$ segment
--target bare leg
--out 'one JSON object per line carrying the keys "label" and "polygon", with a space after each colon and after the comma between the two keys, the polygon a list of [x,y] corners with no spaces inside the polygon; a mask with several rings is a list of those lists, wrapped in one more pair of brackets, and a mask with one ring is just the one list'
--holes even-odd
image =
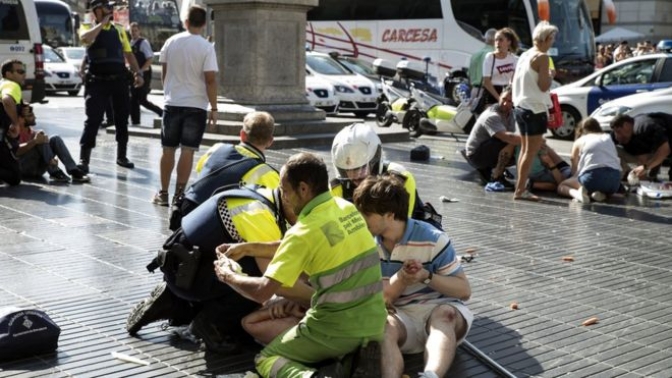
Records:
{"label": "bare leg", "polygon": [[516,190],[515,188],[514,198],[522,196],[523,192],[525,191],[525,187],[533,159],[537,154],[543,142],[543,135],[532,135],[534,136],[523,135],[522,138],[521,152],[518,160],[517,171]]}
{"label": "bare leg", "polygon": [[276,337],[290,328],[298,324],[301,318],[293,316],[283,318],[275,319],[272,318],[268,308],[263,308],[249,314],[242,319],[242,327],[256,340],[264,345],[268,344]]}
{"label": "bare leg", "polygon": [[580,187],[580,183],[579,183],[577,178],[575,177],[571,177],[561,182],[557,189],[557,193],[562,196],[568,197],[572,197],[573,198],[570,192],[571,189],[578,190]]}
{"label": "bare leg", "polygon": [[403,345],[406,339],[406,331],[404,326],[398,318],[397,318],[388,314],[384,337],[381,347],[381,365],[382,378],[398,378],[402,376],[404,365],[403,356],[400,350],[400,345]]}
{"label": "bare leg", "polygon": [[450,367],[454,358],[457,345],[457,340],[463,336],[467,328],[466,322],[458,310],[450,305],[441,305],[434,309],[428,321],[429,335],[425,347],[425,352],[426,360],[425,371],[431,371],[436,373],[438,377],[443,377]]}
{"label": "bare leg", "polygon": [[166,148],[164,147],[160,162],[160,170],[161,190],[167,192],[170,182],[171,174],[173,170],[175,163],[175,148]]}
{"label": "bare leg", "polygon": [[187,183],[193,166],[193,162],[194,150],[182,148],[181,151],[180,156],[177,167],[177,184],[176,189],[179,190],[180,188],[183,190]]}

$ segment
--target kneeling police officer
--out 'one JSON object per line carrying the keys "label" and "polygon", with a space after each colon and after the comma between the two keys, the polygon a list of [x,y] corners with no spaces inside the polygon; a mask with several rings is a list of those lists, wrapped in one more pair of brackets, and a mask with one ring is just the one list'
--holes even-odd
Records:
{"label": "kneeling police officer", "polygon": [[138,87],[143,86],[143,78],[127,37],[126,33],[123,28],[112,23],[113,11],[113,3],[103,0],[91,0],[90,9],[94,17],[95,25],[83,24],[80,37],[81,43],[86,46],[86,54],[89,63],[84,77],[86,88],[85,104],[86,118],[84,125],[84,130],[80,140],[80,168],[87,174],[92,150],[95,146],[97,133],[102,121],[107,104],[112,101],[116,131],[117,151],[117,165],[127,168],[134,168],[134,164],[127,158],[128,128],[128,121],[130,101],[129,86],[132,77],[125,66],[127,60],[133,73],[133,86]]}
{"label": "kneeling police officer", "polygon": [[[238,349],[240,340],[247,337],[241,325],[242,317],[257,309],[261,305],[243,297],[226,284],[219,281],[215,274],[213,264],[216,259],[216,248],[223,243],[250,242],[274,242],[281,239],[286,229],[286,224],[293,224],[297,219],[290,208],[281,202],[279,189],[272,190],[261,187],[241,187],[221,191],[211,197],[183,218],[181,227],[169,237],[158,256],[147,268],[152,271],[159,267],[164,274],[163,281],[153,291],[150,296],[136,305],[127,318],[126,328],[129,334],[134,335],[145,325],[160,320],[168,320],[168,325],[177,326],[191,323],[190,332],[203,340],[211,352],[230,353]],[[260,255],[242,257],[239,262],[243,272],[252,276],[262,276],[272,256],[266,256],[259,250]],[[308,306],[313,290],[305,283],[297,283],[293,288],[283,289],[281,294],[286,298]]]}

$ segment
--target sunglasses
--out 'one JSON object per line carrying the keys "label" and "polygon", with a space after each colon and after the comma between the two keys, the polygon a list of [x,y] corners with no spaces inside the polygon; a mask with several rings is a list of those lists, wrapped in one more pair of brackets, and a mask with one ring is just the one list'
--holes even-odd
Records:
{"label": "sunglasses", "polygon": [[26,73],[26,71],[22,69],[20,69],[12,71],[21,75],[25,75]]}

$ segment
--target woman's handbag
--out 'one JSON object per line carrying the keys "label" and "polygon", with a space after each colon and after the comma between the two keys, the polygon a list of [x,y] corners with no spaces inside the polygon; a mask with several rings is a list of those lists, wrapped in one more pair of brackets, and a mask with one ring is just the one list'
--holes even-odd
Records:
{"label": "woman's handbag", "polygon": [[550,95],[553,106],[549,109],[549,114],[547,126],[550,129],[556,129],[562,126],[564,122],[561,107],[556,93],[551,93]]}
{"label": "woman's handbag", "polygon": [[[483,82],[481,85],[478,90],[477,94],[471,103],[471,107],[470,109],[473,114],[477,116],[485,110],[487,96],[484,92]],[[496,60],[496,58],[493,53],[493,63],[491,67],[490,78],[494,71],[494,67]]]}

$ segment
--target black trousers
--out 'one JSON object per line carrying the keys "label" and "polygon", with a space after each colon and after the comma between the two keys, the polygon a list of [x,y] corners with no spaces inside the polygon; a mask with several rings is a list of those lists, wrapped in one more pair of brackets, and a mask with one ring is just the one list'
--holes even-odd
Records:
{"label": "black trousers", "polygon": [[160,107],[148,101],[147,96],[151,89],[151,80],[152,74],[151,70],[143,72],[144,85],[138,88],[132,87],[131,90],[131,99],[130,112],[131,122],[134,124],[139,124],[141,119],[140,114],[140,105],[162,117],[163,112]]}
{"label": "black trousers", "polygon": [[15,157],[6,139],[5,130],[1,130],[0,133],[0,181],[12,186],[19,185],[21,181],[21,176],[20,163]]}
{"label": "black trousers", "polygon": [[124,75],[115,80],[88,80],[86,90],[85,103],[86,119],[84,123],[84,130],[80,140],[80,146],[83,148],[94,148],[96,143],[96,138],[98,130],[102,122],[106,108],[111,100],[114,114],[114,120],[116,131],[115,137],[118,144],[126,145],[128,141],[129,89],[129,83],[127,77]]}

